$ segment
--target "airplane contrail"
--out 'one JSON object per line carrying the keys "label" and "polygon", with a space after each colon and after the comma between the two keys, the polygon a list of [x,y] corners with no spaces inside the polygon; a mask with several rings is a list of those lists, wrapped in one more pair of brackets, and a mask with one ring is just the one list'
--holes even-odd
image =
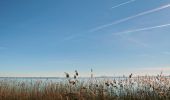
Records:
{"label": "airplane contrail", "polygon": [[116,33],[112,33],[115,35],[119,35],[129,33],[142,31],[154,29],[159,28],[166,27],[170,26],[170,24],[165,24],[156,26],[141,28],[132,30],[125,31]]}
{"label": "airplane contrail", "polygon": [[162,10],[166,8],[170,7],[170,4],[166,4],[168,5],[164,5],[160,7],[153,9],[143,12],[137,14],[129,17],[127,17],[123,19],[118,20],[111,23],[100,26],[89,31],[92,32],[108,27],[109,27],[109,26],[118,24],[129,20],[137,17],[149,14],[155,12]]}
{"label": "airplane contrail", "polygon": [[122,3],[112,7],[112,9],[125,5],[132,2],[137,1],[135,0],[129,0],[129,1]]}

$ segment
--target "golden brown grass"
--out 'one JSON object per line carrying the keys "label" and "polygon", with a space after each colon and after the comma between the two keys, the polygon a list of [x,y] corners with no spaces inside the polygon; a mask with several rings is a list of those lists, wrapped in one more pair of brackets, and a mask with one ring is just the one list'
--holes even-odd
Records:
{"label": "golden brown grass", "polygon": [[161,76],[155,77],[138,77],[119,79],[108,79],[106,78],[101,80],[95,79],[90,79],[85,81],[77,79],[78,75],[76,73],[76,78],[72,78],[68,77],[62,81],[60,82],[56,81],[58,82],[47,80],[48,81],[37,80],[27,81],[9,80],[11,79],[0,80],[0,100],[170,100],[170,78]]}

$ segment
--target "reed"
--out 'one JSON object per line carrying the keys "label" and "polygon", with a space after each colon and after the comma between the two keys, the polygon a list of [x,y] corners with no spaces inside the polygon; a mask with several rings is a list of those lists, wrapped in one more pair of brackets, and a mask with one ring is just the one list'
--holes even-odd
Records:
{"label": "reed", "polygon": [[132,76],[132,74],[131,73],[129,77],[119,78],[120,79],[112,78],[105,78],[101,79],[95,78],[89,78],[89,80],[83,80],[78,78],[79,74],[77,70],[76,69],[75,73],[72,78],[68,73],[64,73],[66,74],[66,78],[62,81],[48,80],[44,81],[40,80],[31,80],[27,81],[21,80],[1,79],[0,82],[0,100],[170,100],[170,77],[166,77],[161,75],[157,76],[140,76],[136,77]]}

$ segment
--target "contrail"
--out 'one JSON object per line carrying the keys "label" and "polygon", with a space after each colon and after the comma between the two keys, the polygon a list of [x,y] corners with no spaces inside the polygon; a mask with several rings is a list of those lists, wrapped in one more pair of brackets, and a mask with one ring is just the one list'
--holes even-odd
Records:
{"label": "contrail", "polygon": [[[143,47],[146,47],[148,48],[151,47],[147,44],[139,41],[133,38],[128,37],[124,39],[129,40],[127,41],[132,42],[139,45]],[[120,37],[124,38],[123,36]]]}
{"label": "contrail", "polygon": [[112,7],[112,9],[125,5],[132,2],[137,1],[135,0],[129,0],[129,1],[122,3]]}
{"label": "contrail", "polygon": [[132,30],[125,31],[116,33],[113,34],[115,35],[119,35],[129,33],[142,31],[154,29],[159,28],[166,27],[170,26],[170,24],[165,24],[156,26],[141,28]]}
{"label": "contrail", "polygon": [[118,24],[129,20],[137,17],[149,14],[155,12],[162,10],[166,8],[170,7],[170,4],[166,4],[168,5],[164,5],[160,7],[150,10],[143,12],[137,14],[129,17],[127,17],[123,19],[115,21],[112,23],[106,24],[98,27],[91,30],[89,31],[92,32],[108,27],[109,27],[109,26]]}

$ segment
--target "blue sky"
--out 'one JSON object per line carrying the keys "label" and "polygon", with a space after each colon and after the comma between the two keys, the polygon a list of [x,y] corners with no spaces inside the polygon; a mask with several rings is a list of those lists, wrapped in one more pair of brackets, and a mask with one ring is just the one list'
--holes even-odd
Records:
{"label": "blue sky", "polygon": [[156,74],[162,70],[165,72],[170,73],[170,0],[14,0],[1,0],[0,3],[0,76],[64,76],[63,72],[73,72],[76,68],[82,76],[88,76],[91,68],[94,70],[97,76],[104,75],[120,75],[132,73],[141,74]]}

